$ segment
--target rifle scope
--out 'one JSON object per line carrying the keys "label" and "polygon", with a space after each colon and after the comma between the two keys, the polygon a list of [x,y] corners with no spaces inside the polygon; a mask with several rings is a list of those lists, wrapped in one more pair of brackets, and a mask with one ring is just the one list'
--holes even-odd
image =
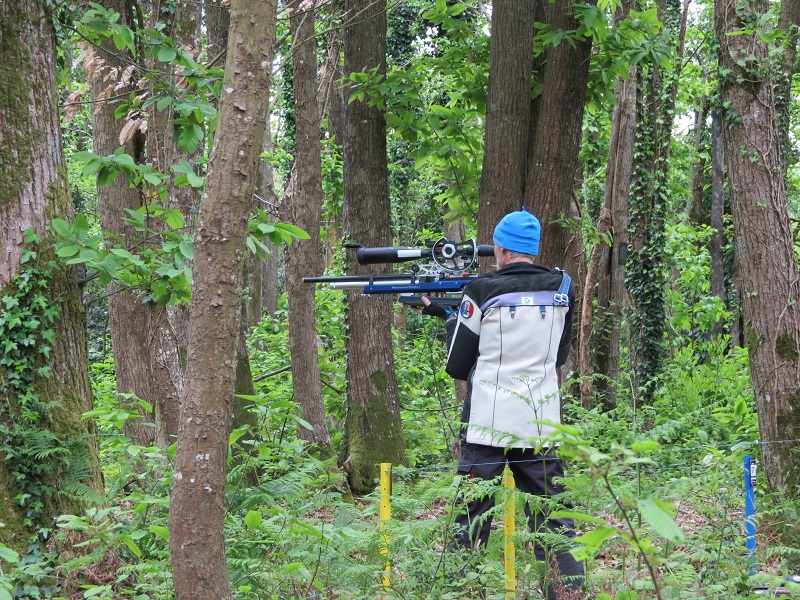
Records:
{"label": "rifle scope", "polygon": [[357,251],[357,262],[362,265],[388,263],[396,263],[412,261],[428,258],[433,258],[437,263],[442,260],[452,260],[462,258],[471,261],[478,257],[488,257],[494,255],[494,245],[477,245],[473,242],[459,243],[441,240],[427,248],[405,247],[360,247]]}

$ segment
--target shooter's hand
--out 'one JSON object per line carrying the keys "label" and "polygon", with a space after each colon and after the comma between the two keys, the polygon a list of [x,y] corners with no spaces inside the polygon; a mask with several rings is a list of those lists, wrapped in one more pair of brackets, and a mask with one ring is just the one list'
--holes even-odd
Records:
{"label": "shooter's hand", "polygon": [[445,320],[453,311],[446,307],[440,304],[432,303],[429,297],[425,296],[421,296],[421,302],[425,305],[420,314],[434,316]]}

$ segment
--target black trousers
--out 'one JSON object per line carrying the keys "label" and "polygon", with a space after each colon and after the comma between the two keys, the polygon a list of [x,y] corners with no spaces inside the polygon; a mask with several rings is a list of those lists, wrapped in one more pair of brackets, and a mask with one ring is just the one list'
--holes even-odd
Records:
{"label": "black trousers", "polygon": [[[462,443],[462,452],[457,473],[489,481],[500,476],[507,464],[513,474],[516,486],[521,491],[532,495],[552,497],[564,492],[564,486],[553,482],[553,478],[565,476],[561,460],[556,457],[554,450],[539,453],[531,449],[503,448],[466,443]],[[568,591],[579,590],[584,582],[584,563],[576,561],[569,551],[571,540],[576,536],[573,519],[557,518],[548,518],[547,511],[532,509],[528,501],[524,508],[529,527],[534,534],[534,551],[537,561],[543,561],[549,565],[551,558],[557,562],[561,582],[553,581],[553,577],[546,577],[546,599],[552,600],[556,598],[555,588],[562,586]],[[488,512],[495,504],[494,493],[484,497],[468,502],[465,510],[457,515],[455,520],[458,527],[457,542],[467,548],[484,547],[488,541],[492,519]]]}

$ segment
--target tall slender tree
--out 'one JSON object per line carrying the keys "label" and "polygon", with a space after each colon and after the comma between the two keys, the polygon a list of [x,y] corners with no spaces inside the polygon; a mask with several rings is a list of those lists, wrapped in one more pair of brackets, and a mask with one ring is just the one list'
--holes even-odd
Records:
{"label": "tall slender tree", "polygon": [[628,247],[628,226],[629,198],[633,164],[633,152],[636,116],[636,67],[630,69],[626,78],[620,78],[615,85],[616,104],[612,119],[612,128],[606,174],[604,205],[610,212],[611,245],[605,247],[600,260],[600,272],[597,296],[597,323],[594,333],[597,339],[595,357],[601,377],[597,382],[597,391],[604,405],[608,407],[615,405],[619,371],[619,355],[621,346],[623,317],[627,296],[625,284],[625,269]]}
{"label": "tall slender tree", "polygon": [[317,72],[315,22],[315,8],[312,0],[299,1],[291,8],[290,27],[292,38],[293,82],[295,105],[295,162],[292,172],[291,195],[284,198],[282,205],[283,218],[308,232],[310,239],[297,242],[285,252],[285,285],[289,306],[289,327],[293,391],[295,399],[302,409],[303,418],[311,425],[311,429],[299,428],[299,437],[313,444],[322,457],[333,456],[333,449],[327,424],[321,386],[314,305],[315,287],[302,283],[303,276],[321,276],[324,267],[320,236],[320,224],[322,201],[321,145],[320,138],[320,113],[317,101]]}
{"label": "tall slender tree", "polygon": [[240,329],[242,288],[246,258],[245,242],[256,179],[258,161],[266,123],[272,51],[275,41],[275,3],[271,0],[242,0],[233,4],[222,97],[220,101],[218,130],[226,132],[214,144],[195,237],[194,287],[192,298],[184,400],[181,410],[179,435],[169,514],[171,564],[176,595],[180,600],[215,598],[224,600],[232,597],[225,554],[224,524],[225,512],[225,487],[237,348]]}
{"label": "tall slender tree", "polygon": [[[72,219],[72,205],[68,185],[59,120],[56,78],[56,33],[48,2],[36,0],[0,3],[0,49],[4,58],[0,65],[0,163],[0,295],[4,298],[2,326],[3,357],[0,361],[0,428],[5,442],[0,462],[0,542],[24,551],[36,530],[51,528],[50,515],[81,510],[75,494],[78,483],[99,492],[102,488],[92,421],[83,421],[80,415],[93,407],[88,371],[85,312],[81,299],[81,274],[75,267],[56,267],[50,228],[54,219]],[[43,460],[40,454],[47,447],[60,450]],[[29,452],[26,445],[34,441],[41,446],[36,453]],[[31,233],[39,238],[38,245],[25,247],[27,242],[35,243]]]}
{"label": "tall slender tree", "polygon": [[789,218],[783,166],[784,161],[776,103],[774,78],[777,71],[770,45],[761,35],[770,5],[766,0],[715,0],[715,28],[720,47],[719,55],[721,98],[725,110],[724,145],[736,250],[735,283],[741,294],[745,337],[750,358],[751,380],[756,399],[761,440],[767,442],[760,451],[768,487],[796,498],[800,489],[800,465],[795,457],[796,447],[786,443],[768,443],[797,439],[800,434],[800,277]]}
{"label": "tall slender tree", "polygon": [[[348,294],[347,385],[347,413],[341,459],[353,493],[360,494],[373,490],[381,462],[405,463],[405,444],[401,419],[391,337],[392,310],[390,297],[366,298],[352,292]],[[364,101],[353,101],[347,105],[345,114],[343,167],[344,179],[344,226],[346,239],[368,246],[388,246],[391,242],[387,155],[384,117],[382,111]],[[379,75],[386,75],[386,0],[345,0],[346,28],[344,46],[345,74],[375,71]],[[357,265],[351,252],[348,268],[355,273],[366,271]]]}

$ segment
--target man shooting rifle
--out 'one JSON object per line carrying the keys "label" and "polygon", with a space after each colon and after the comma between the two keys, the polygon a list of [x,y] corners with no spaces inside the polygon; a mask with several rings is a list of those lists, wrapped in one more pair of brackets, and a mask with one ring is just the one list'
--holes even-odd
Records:
{"label": "man shooting rifle", "polygon": [[[553,480],[564,476],[564,469],[552,443],[548,446],[547,437],[555,428],[540,421],[562,422],[557,368],[565,363],[570,349],[574,299],[574,289],[569,275],[558,269],[549,270],[533,263],[538,254],[541,228],[538,219],[523,209],[506,215],[495,228],[493,238],[497,270],[473,279],[465,288],[457,312],[423,297],[422,313],[445,319],[448,349],[446,372],[455,379],[467,380],[468,386],[462,414],[461,451],[458,474],[492,481],[500,476],[507,464],[513,473],[517,488],[532,495],[554,497],[565,491],[563,485]],[[584,581],[584,567],[569,552],[571,538],[576,536],[572,519],[548,518],[547,511],[534,510],[527,502],[525,508],[530,528],[534,535],[536,560],[547,562],[551,555],[557,563],[560,582],[549,576],[543,586],[546,599],[554,600],[559,586],[578,594]],[[475,549],[486,545],[490,532],[493,495],[467,502],[466,510],[456,516],[458,545]]]}

